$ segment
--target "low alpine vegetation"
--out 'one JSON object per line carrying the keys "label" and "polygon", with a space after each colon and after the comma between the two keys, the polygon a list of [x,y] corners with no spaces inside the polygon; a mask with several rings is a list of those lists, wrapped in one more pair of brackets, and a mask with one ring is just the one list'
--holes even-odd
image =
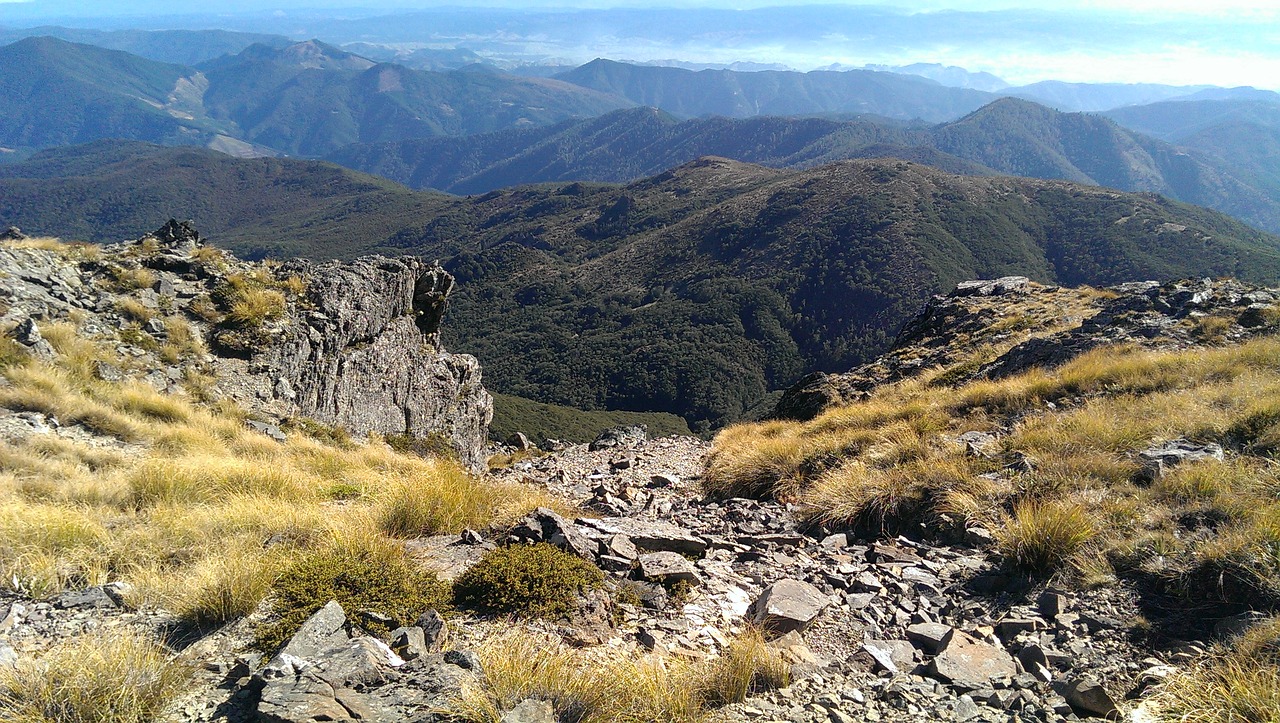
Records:
{"label": "low alpine vegetation", "polygon": [[34,659],[21,661],[16,668],[0,667],[0,719],[17,723],[147,723],[156,719],[182,690],[191,672],[148,636],[125,628],[117,628],[94,632],[67,641]]}
{"label": "low alpine vegetation", "polygon": [[[1052,371],[1035,370],[1001,380],[951,386],[934,383],[949,370],[880,387],[864,401],[832,409],[807,422],[769,422],[728,428],[717,437],[704,481],[707,492],[720,496],[776,496],[799,501],[812,519],[831,526],[903,531],[924,525],[943,534],[979,525],[994,532],[997,552],[1012,566],[1039,573],[1067,572],[1085,563],[1100,578],[1098,564],[1163,580],[1187,593],[1248,601],[1265,606],[1280,604],[1280,568],[1272,551],[1280,538],[1279,478],[1270,457],[1280,443],[1280,339],[1266,336],[1235,345],[1164,352],[1115,347],[1088,352]],[[1206,460],[1187,463],[1144,477],[1139,451],[1178,440],[1194,445],[1218,444],[1227,450],[1226,461]],[[991,433],[985,451],[976,453],[957,438],[966,433]]]}
{"label": "low alpine vegetation", "polygon": [[[395,620],[393,627],[412,624],[418,616],[430,610],[446,613],[450,606],[450,588],[433,573],[425,570],[406,558],[403,548],[380,537],[355,533],[333,540],[323,547],[303,553],[279,575],[273,586],[277,598],[273,610],[276,620],[261,631],[258,642],[261,648],[268,651],[276,649],[291,637],[306,619],[331,600],[336,600],[348,611],[370,610]],[[384,633],[391,628],[383,629],[374,621],[365,623],[373,632]]]}
{"label": "low alpine vegetation", "polygon": [[578,595],[590,589],[600,588],[604,581],[602,572],[592,564],[548,544],[541,543],[532,545],[514,544],[492,550],[455,581],[455,596],[460,605],[492,614],[512,614],[521,616],[554,618],[568,613]]}
{"label": "low alpine vegetation", "polygon": [[749,694],[787,685],[790,679],[789,666],[778,651],[766,645],[759,633],[750,629],[731,642],[721,655],[698,663],[661,655],[631,656],[602,651],[574,651],[558,641],[516,628],[481,642],[478,651],[485,674],[482,688],[469,689],[447,709],[457,719],[471,723],[500,723],[503,713],[527,698],[549,701],[559,720],[574,720],[583,723],[611,723],[615,721],[669,721],[673,723],[699,723],[708,719],[718,707],[742,700]]}
{"label": "low alpine vegetation", "polygon": [[1189,671],[1180,673],[1167,682],[1153,699],[1153,708],[1162,720],[1186,723],[1233,723],[1240,721],[1271,723],[1279,719],[1280,711],[1280,618],[1273,618],[1256,625],[1234,642],[1210,653]]}

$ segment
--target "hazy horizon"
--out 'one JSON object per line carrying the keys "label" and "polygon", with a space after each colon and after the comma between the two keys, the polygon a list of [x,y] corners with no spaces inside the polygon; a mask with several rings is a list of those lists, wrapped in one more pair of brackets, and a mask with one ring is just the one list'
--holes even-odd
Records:
{"label": "hazy horizon", "polygon": [[[496,61],[578,64],[600,57],[643,62],[672,60],[721,64],[744,62],[782,65],[802,71],[831,66],[898,65],[935,63],[995,74],[1015,86],[1049,79],[1071,82],[1280,87],[1280,21],[1280,8],[1262,0],[1224,0],[1210,9],[1189,0],[1111,2],[1044,0],[914,0],[891,8],[880,3],[742,2],[707,0],[673,9],[642,3],[565,0],[553,3],[492,0],[481,9],[442,2],[371,0],[276,0],[270,4],[228,0],[215,15],[193,0],[114,2],[96,3],[91,11],[70,0],[0,0],[0,26],[29,27],[47,23],[98,29],[220,29],[274,33],[297,39],[316,38],[339,45],[357,41],[405,47],[459,47]],[[433,22],[378,21],[387,15],[428,14]]]}

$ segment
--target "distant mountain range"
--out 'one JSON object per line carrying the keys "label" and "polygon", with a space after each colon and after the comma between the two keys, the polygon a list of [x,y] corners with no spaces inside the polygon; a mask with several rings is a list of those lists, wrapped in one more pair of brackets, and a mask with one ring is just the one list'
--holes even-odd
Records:
{"label": "distant mountain range", "polygon": [[936,122],[955,118],[988,103],[994,97],[979,91],[949,87],[915,76],[866,70],[797,72],[781,71],[744,72],[725,70],[692,71],[680,68],[632,65],[600,59],[554,77],[573,84],[622,97],[635,104],[656,107],[679,116],[692,117],[712,115],[731,117],[833,113],[855,113]]}
{"label": "distant mountain range", "polygon": [[[1123,190],[1153,192],[1227,212],[1265,229],[1280,231],[1280,195],[1274,192],[1280,171],[1280,154],[1251,154],[1256,144],[1225,144],[1214,153],[1205,138],[1193,152],[1126,129],[1102,116],[1060,113],[1027,101],[1002,98],[954,122],[920,128],[863,120],[841,122],[811,118],[760,117],[745,119],[711,118],[681,121],[656,109],[627,109],[590,119],[544,127],[457,138],[416,139],[386,144],[349,146],[329,156],[329,160],[420,188],[432,188],[455,193],[479,193],[520,184],[568,180],[627,182],[708,154],[772,166],[802,168],[849,158],[897,157],[932,165],[951,172],[978,175],[1007,174],[1101,185]],[[1228,153],[1239,147],[1239,158]],[[1279,105],[1272,107],[1280,121]]]}
{"label": "distant mountain range", "polygon": [[55,26],[39,26],[19,29],[0,27],[0,45],[10,44],[28,38],[51,37],[71,42],[126,52],[160,62],[188,65],[195,65],[227,55],[239,53],[251,45],[258,44],[281,48],[294,43],[286,36],[221,30],[96,30]]}
{"label": "distant mountain range", "polygon": [[157,62],[126,53],[46,37],[26,39],[0,48],[0,89],[7,101],[0,110],[0,146],[17,150],[85,142],[100,138],[122,138],[172,144],[215,144],[219,142],[244,152],[279,152],[316,157],[353,142],[373,142],[443,134],[466,134],[522,125],[541,125],[575,117],[591,116],[626,106],[630,103],[560,81],[484,72],[437,73],[381,64],[315,41],[278,47],[256,43],[234,56],[224,56],[198,68]]}
{"label": "distant mountain range", "polygon": [[171,216],[192,217],[214,242],[254,256],[351,256],[366,252],[419,253],[441,258],[460,281],[451,309],[449,348],[479,354],[486,366],[486,383],[500,392],[580,407],[674,412],[703,431],[740,417],[807,370],[846,369],[878,352],[927,298],[963,279],[1021,273],[1046,282],[1103,284],[1136,278],[1226,275],[1273,283],[1280,278],[1280,240],[1216,213],[1153,196],[1056,181],[955,175],[898,160],[845,161],[803,170],[781,170],[705,157],[626,185],[575,182],[526,186],[466,198],[424,193],[325,163],[282,159],[236,159],[204,149],[100,141],[94,145],[45,151],[26,162],[0,167],[0,225],[16,224],[31,232],[104,240],[129,238]]}

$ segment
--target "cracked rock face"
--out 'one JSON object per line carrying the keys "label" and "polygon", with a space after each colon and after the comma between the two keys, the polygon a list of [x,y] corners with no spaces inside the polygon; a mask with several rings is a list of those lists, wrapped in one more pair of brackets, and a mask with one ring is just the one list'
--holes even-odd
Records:
{"label": "cracked rock face", "polygon": [[310,263],[298,261],[282,266],[282,274],[298,274],[308,280],[307,297],[311,304],[286,331],[280,342],[262,353],[261,359],[285,384],[277,384],[277,395],[292,394],[299,413],[327,424],[341,426],[357,434],[375,432],[437,438],[453,449],[465,466],[474,470],[484,469],[484,447],[493,411],[492,398],[481,384],[481,366],[473,356],[446,353],[439,345],[439,327],[454,279],[442,269],[421,259],[372,256],[349,262]]}

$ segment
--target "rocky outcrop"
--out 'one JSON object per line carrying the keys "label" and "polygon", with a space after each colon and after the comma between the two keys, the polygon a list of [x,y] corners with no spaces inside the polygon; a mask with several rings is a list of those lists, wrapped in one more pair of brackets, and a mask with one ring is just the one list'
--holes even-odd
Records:
{"label": "rocky outcrop", "polygon": [[492,399],[481,383],[481,366],[473,356],[446,353],[439,344],[439,329],[454,279],[438,265],[413,257],[393,259],[374,255],[353,261],[316,264],[298,261],[286,264],[277,271],[282,276],[298,276],[307,282],[304,302],[280,339],[254,358],[271,371],[276,396],[290,400],[299,414],[361,434],[372,432],[437,438],[453,449],[468,468],[482,469],[489,422],[492,418]]}
{"label": "rocky outcrop", "polygon": [[[288,417],[305,417],[362,436],[375,432],[425,439],[424,449],[452,450],[466,467],[481,472],[493,401],[482,385],[480,365],[474,357],[445,352],[438,337],[453,278],[435,263],[419,258],[367,257],[350,261],[321,263],[295,261],[276,266],[246,262],[202,248],[203,240],[190,222],[171,221],[134,242],[104,247],[72,246],[46,249],[10,245],[0,248],[0,326],[35,356],[47,358],[53,354],[39,327],[77,316],[84,336],[114,345],[130,362],[128,370],[100,365],[99,376],[118,382],[133,376],[169,393],[181,393],[185,378],[207,374],[217,381],[211,395],[231,398],[260,417],[254,427],[278,440],[285,436],[277,424]],[[188,348],[178,359],[160,357],[158,350],[171,340],[166,318],[180,319],[208,343],[210,354],[201,346]],[[258,320],[234,322],[234,290],[248,288],[275,302]]]}
{"label": "rocky outcrop", "polygon": [[1231,340],[1236,341],[1274,330],[1280,292],[1233,280],[1193,279],[1161,283],[1152,281],[1127,283],[1100,290],[1085,287],[1074,289],[1036,284],[1023,277],[1005,277],[997,280],[963,282],[947,296],[936,296],[902,328],[889,352],[872,362],[845,373],[810,373],[787,390],[774,408],[774,418],[809,420],[828,408],[857,401],[877,386],[944,368],[940,381],[952,385],[978,378],[999,379],[1037,367],[1055,367],[1091,349],[1127,343],[1144,348],[1174,349]]}

